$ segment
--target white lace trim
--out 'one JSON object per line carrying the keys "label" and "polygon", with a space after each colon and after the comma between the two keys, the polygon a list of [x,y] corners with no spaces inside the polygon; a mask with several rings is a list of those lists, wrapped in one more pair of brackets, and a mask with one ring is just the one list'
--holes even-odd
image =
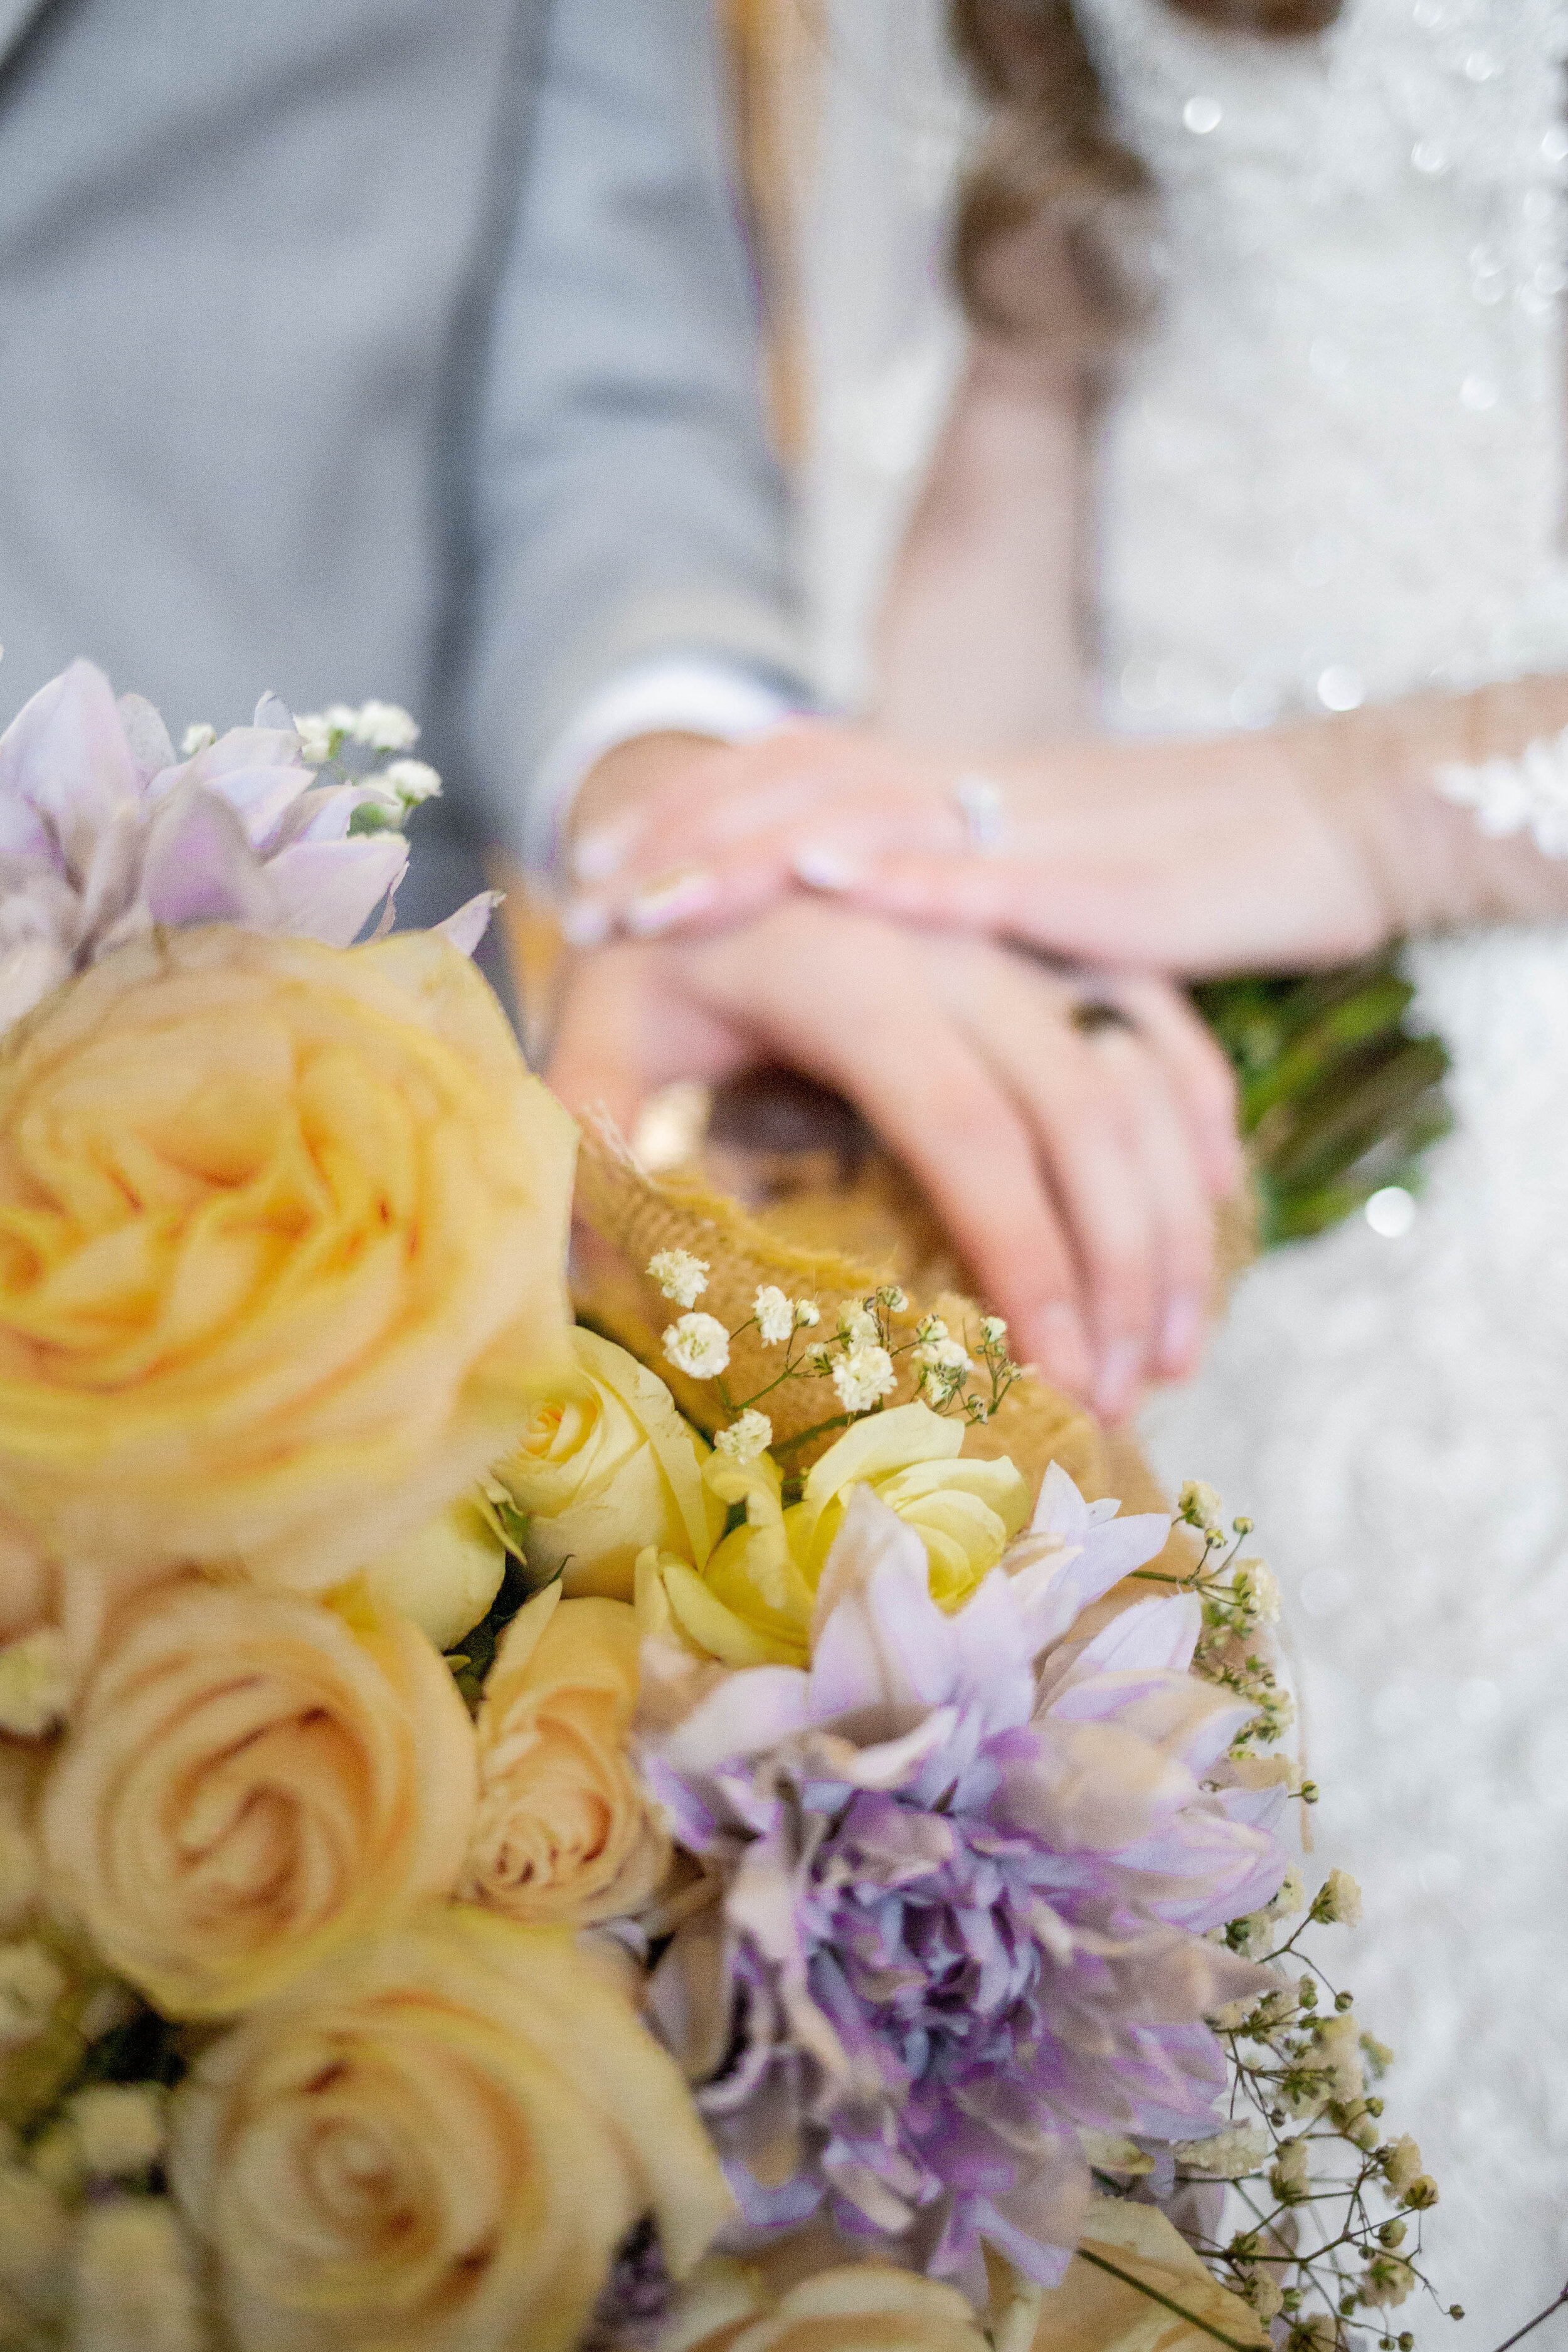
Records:
{"label": "white lace trim", "polygon": [[1528,831],[1540,851],[1554,859],[1568,856],[1568,728],[1555,737],[1535,739],[1516,760],[1500,756],[1477,764],[1446,763],[1436,771],[1433,781],[1437,793],[1451,803],[1470,810],[1482,835],[1499,839]]}

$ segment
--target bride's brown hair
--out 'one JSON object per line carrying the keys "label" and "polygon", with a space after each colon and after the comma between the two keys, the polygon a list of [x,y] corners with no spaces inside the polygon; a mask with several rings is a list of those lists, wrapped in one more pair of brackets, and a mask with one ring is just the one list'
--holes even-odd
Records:
{"label": "bride's brown hair", "polygon": [[[1138,302],[1117,263],[1117,222],[1149,199],[1144,166],[1118,138],[1072,0],[948,0],[952,43],[992,113],[990,131],[964,184],[955,229],[953,264],[965,305],[977,324],[1011,335],[1055,331],[1091,339],[1124,322]],[[1341,0],[1166,0],[1178,13],[1215,27],[1258,36],[1301,38],[1324,29],[1340,13]],[[1062,273],[1039,267],[1043,257],[1065,257],[1079,299],[1070,320],[1061,319]]]}

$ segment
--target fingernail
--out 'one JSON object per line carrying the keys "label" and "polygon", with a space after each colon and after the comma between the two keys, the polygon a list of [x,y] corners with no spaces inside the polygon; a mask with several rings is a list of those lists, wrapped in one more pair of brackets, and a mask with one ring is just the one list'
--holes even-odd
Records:
{"label": "fingernail", "polygon": [[1080,1398],[1086,1395],[1089,1387],[1090,1360],[1082,1326],[1074,1309],[1058,1303],[1047,1307],[1035,1321],[1032,1352],[1050,1384]]}
{"label": "fingernail", "polygon": [[830,892],[846,891],[861,879],[864,868],[840,851],[826,845],[808,845],[797,853],[792,863],[795,877],[811,887]]}
{"label": "fingernail", "polygon": [[1170,1373],[1179,1373],[1187,1368],[1196,1352],[1204,1320],[1204,1304],[1201,1298],[1189,1293],[1173,1295],[1167,1307],[1161,1332],[1160,1355],[1162,1369]]}
{"label": "fingernail", "polygon": [[612,920],[609,910],[602,905],[587,900],[574,900],[568,903],[563,911],[561,920],[562,932],[568,945],[578,948],[592,948],[604,944],[610,935]]}
{"label": "fingernail", "polygon": [[1111,1423],[1124,1417],[1131,1407],[1138,1389],[1143,1359],[1142,1345],[1135,1339],[1125,1339],[1112,1342],[1102,1356],[1094,1397],[1095,1410],[1102,1420]]}
{"label": "fingernail", "polygon": [[659,880],[630,900],[625,914],[628,929],[641,937],[658,933],[700,911],[711,903],[717,892],[712,875],[704,869],[692,869]]}
{"label": "fingernail", "polygon": [[637,828],[634,824],[623,822],[586,832],[573,846],[569,862],[574,877],[580,882],[591,884],[605,882],[621,868]]}

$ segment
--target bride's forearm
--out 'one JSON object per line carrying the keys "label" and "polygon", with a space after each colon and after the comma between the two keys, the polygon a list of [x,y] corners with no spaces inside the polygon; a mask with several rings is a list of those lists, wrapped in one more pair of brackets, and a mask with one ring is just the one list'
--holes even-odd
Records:
{"label": "bride's forearm", "polygon": [[1082,724],[1088,696],[1079,634],[1077,583],[1080,542],[1082,389],[1075,372],[1023,350],[979,342],[889,578],[876,632],[872,715],[880,727],[909,740],[989,752],[1056,736]]}
{"label": "bride's forearm", "polygon": [[1382,908],[1386,934],[1411,936],[1498,923],[1550,920],[1568,913],[1568,758],[1554,748],[1568,721],[1568,676],[1544,676],[1491,685],[1463,693],[1429,694],[1287,730],[1279,744],[1320,806],[1354,844]]}

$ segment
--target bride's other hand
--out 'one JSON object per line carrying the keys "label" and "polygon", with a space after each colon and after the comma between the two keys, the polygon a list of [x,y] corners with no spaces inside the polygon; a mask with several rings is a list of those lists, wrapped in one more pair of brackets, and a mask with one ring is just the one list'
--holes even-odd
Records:
{"label": "bride's other hand", "polygon": [[751,917],[794,888],[823,893],[910,923],[984,932],[1083,961],[1193,975],[1337,961],[1367,951],[1387,936],[1388,912],[1363,843],[1285,735],[1147,743],[1086,737],[978,764],[915,750],[871,730],[823,725],[793,729],[744,750],[712,751],[620,829],[586,833],[575,852],[580,887],[568,921],[580,940],[711,929]]}
{"label": "bride's other hand", "polygon": [[1213,1271],[1213,1203],[1241,1177],[1228,1068],[1185,1008],[1158,982],[1076,979],[981,940],[919,932],[829,904],[797,898],[752,922],[699,940],[623,941],[580,958],[570,980],[549,1080],[574,1108],[605,1108],[625,1132],[654,1090],[678,1077],[716,1079],[775,1061],[802,1068],[850,1097],[929,1192],[987,1301],[1009,1319],[1014,1352],[1112,1421],[1131,1412],[1146,1382],[1189,1372],[1200,1351]]}

